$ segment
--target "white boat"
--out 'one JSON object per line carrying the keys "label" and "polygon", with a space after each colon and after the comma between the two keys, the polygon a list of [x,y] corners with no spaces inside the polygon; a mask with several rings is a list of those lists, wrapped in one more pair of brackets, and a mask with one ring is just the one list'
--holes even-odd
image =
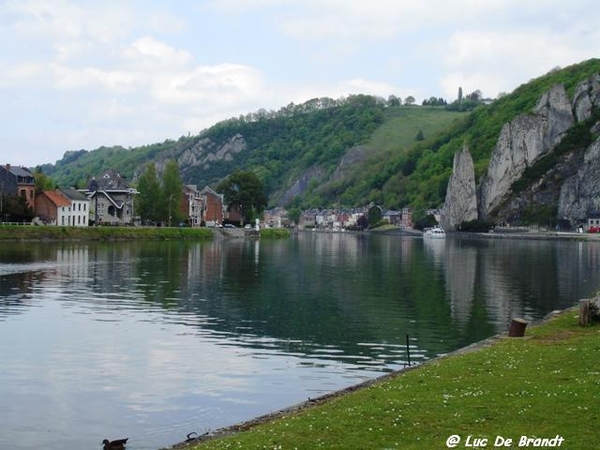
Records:
{"label": "white boat", "polygon": [[442,239],[446,237],[445,231],[441,227],[437,226],[433,226],[435,227],[428,228],[424,230],[424,232],[423,236],[427,238],[438,239]]}

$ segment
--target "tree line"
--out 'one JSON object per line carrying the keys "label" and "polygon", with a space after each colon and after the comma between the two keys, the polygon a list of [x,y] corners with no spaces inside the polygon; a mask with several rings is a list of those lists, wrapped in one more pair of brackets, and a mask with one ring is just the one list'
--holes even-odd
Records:
{"label": "tree line", "polygon": [[144,225],[155,225],[163,223],[168,226],[181,223],[187,219],[183,214],[181,210],[181,206],[183,193],[183,183],[180,176],[179,167],[176,161],[170,160],[166,162],[160,179],[159,179],[156,166],[154,162],[148,163],[142,175],[139,177],[137,186],[139,193],[136,197],[136,209]]}

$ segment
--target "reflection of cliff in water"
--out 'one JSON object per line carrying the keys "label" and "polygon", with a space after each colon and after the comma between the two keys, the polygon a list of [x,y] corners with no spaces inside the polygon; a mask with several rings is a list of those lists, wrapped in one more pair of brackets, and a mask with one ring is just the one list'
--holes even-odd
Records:
{"label": "reflection of cliff in water", "polygon": [[401,364],[405,359],[405,334],[410,334],[414,352],[422,357],[440,354],[507,329],[511,317],[519,316],[534,320],[557,308],[566,306],[591,293],[598,285],[599,247],[594,243],[469,239],[453,237],[430,241],[404,236],[377,236],[345,233],[325,234],[306,232],[281,241],[232,240],[203,243],[167,242],[83,243],[23,246],[21,253],[9,255],[0,250],[0,269],[14,259],[22,262],[23,273],[0,275],[0,317],[28,310],[28,293],[33,289],[47,290],[52,298],[77,302],[92,313],[110,314],[113,321],[120,315],[140,310],[154,314],[156,322],[171,321],[188,325],[193,332],[229,344],[270,348],[316,356],[327,350],[328,357],[376,365]]}
{"label": "reflection of cliff in water", "polygon": [[[474,328],[478,322],[489,322],[494,333],[506,331],[510,320],[515,317],[523,317],[528,320],[537,320],[555,308],[563,308],[575,303],[579,297],[589,296],[598,286],[600,279],[597,274],[600,266],[600,246],[593,242],[573,242],[563,241],[480,239],[455,237],[446,239],[443,249],[446,286],[452,312],[452,318],[460,328]],[[439,252],[435,256],[436,261],[440,258]]]}

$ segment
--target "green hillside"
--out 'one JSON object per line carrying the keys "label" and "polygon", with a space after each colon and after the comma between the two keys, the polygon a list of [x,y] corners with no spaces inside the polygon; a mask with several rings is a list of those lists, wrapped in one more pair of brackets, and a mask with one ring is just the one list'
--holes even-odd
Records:
{"label": "green hillside", "polygon": [[[271,207],[285,201],[301,208],[335,206],[352,207],[374,202],[389,208],[408,206],[422,208],[439,206],[443,201],[454,154],[464,143],[468,144],[475,162],[477,176],[481,177],[486,171],[489,157],[503,125],[520,114],[531,112],[542,94],[556,83],[563,83],[570,95],[580,81],[600,71],[600,60],[592,59],[545,75],[530,81],[488,105],[482,105],[470,112],[458,112],[438,106],[388,106],[384,99],[363,95],[358,95],[336,100],[326,98],[314,99],[299,105],[291,104],[276,111],[261,111],[218,123],[197,135],[129,149],[120,147],[102,148],[92,151],[69,152],[55,165],[43,165],[42,170],[61,186],[84,186],[89,178],[111,167],[133,183],[148,161],[154,161],[159,168],[168,159],[179,160],[183,182],[201,187],[216,184],[236,169],[254,171],[266,184]],[[245,144],[239,152],[220,158],[218,151],[234,137],[241,138]],[[299,194],[285,196],[302,178],[307,182]],[[357,156],[344,167],[343,157],[351,154]],[[212,155],[202,163],[192,161],[205,158],[208,153]]]}
{"label": "green hillside", "polygon": [[552,72],[522,85],[510,94],[506,95],[489,105],[482,105],[469,114],[463,121],[458,121],[431,143],[425,143],[415,146],[406,152],[393,152],[379,163],[379,168],[375,170],[376,166],[372,164],[361,179],[360,186],[350,189],[348,196],[352,197],[371,188],[370,200],[387,205],[410,205],[417,208],[438,206],[443,203],[448,180],[451,172],[454,153],[461,148],[464,143],[468,144],[475,163],[476,173],[478,179],[486,172],[490,156],[503,125],[521,114],[532,112],[540,97],[554,84],[562,83],[571,97],[577,84],[583,80],[600,71],[600,60],[595,59]]}

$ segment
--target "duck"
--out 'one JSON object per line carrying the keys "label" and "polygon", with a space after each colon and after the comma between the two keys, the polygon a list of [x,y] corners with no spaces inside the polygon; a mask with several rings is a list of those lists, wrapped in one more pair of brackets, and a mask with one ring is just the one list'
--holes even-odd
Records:
{"label": "duck", "polygon": [[199,436],[197,432],[191,432],[187,434],[186,438],[186,442],[190,442],[195,440],[199,438]]}
{"label": "duck", "polygon": [[125,450],[125,446],[128,440],[128,438],[123,438],[125,439],[119,439],[111,441],[110,442],[107,438],[102,441],[103,447],[104,450]]}

